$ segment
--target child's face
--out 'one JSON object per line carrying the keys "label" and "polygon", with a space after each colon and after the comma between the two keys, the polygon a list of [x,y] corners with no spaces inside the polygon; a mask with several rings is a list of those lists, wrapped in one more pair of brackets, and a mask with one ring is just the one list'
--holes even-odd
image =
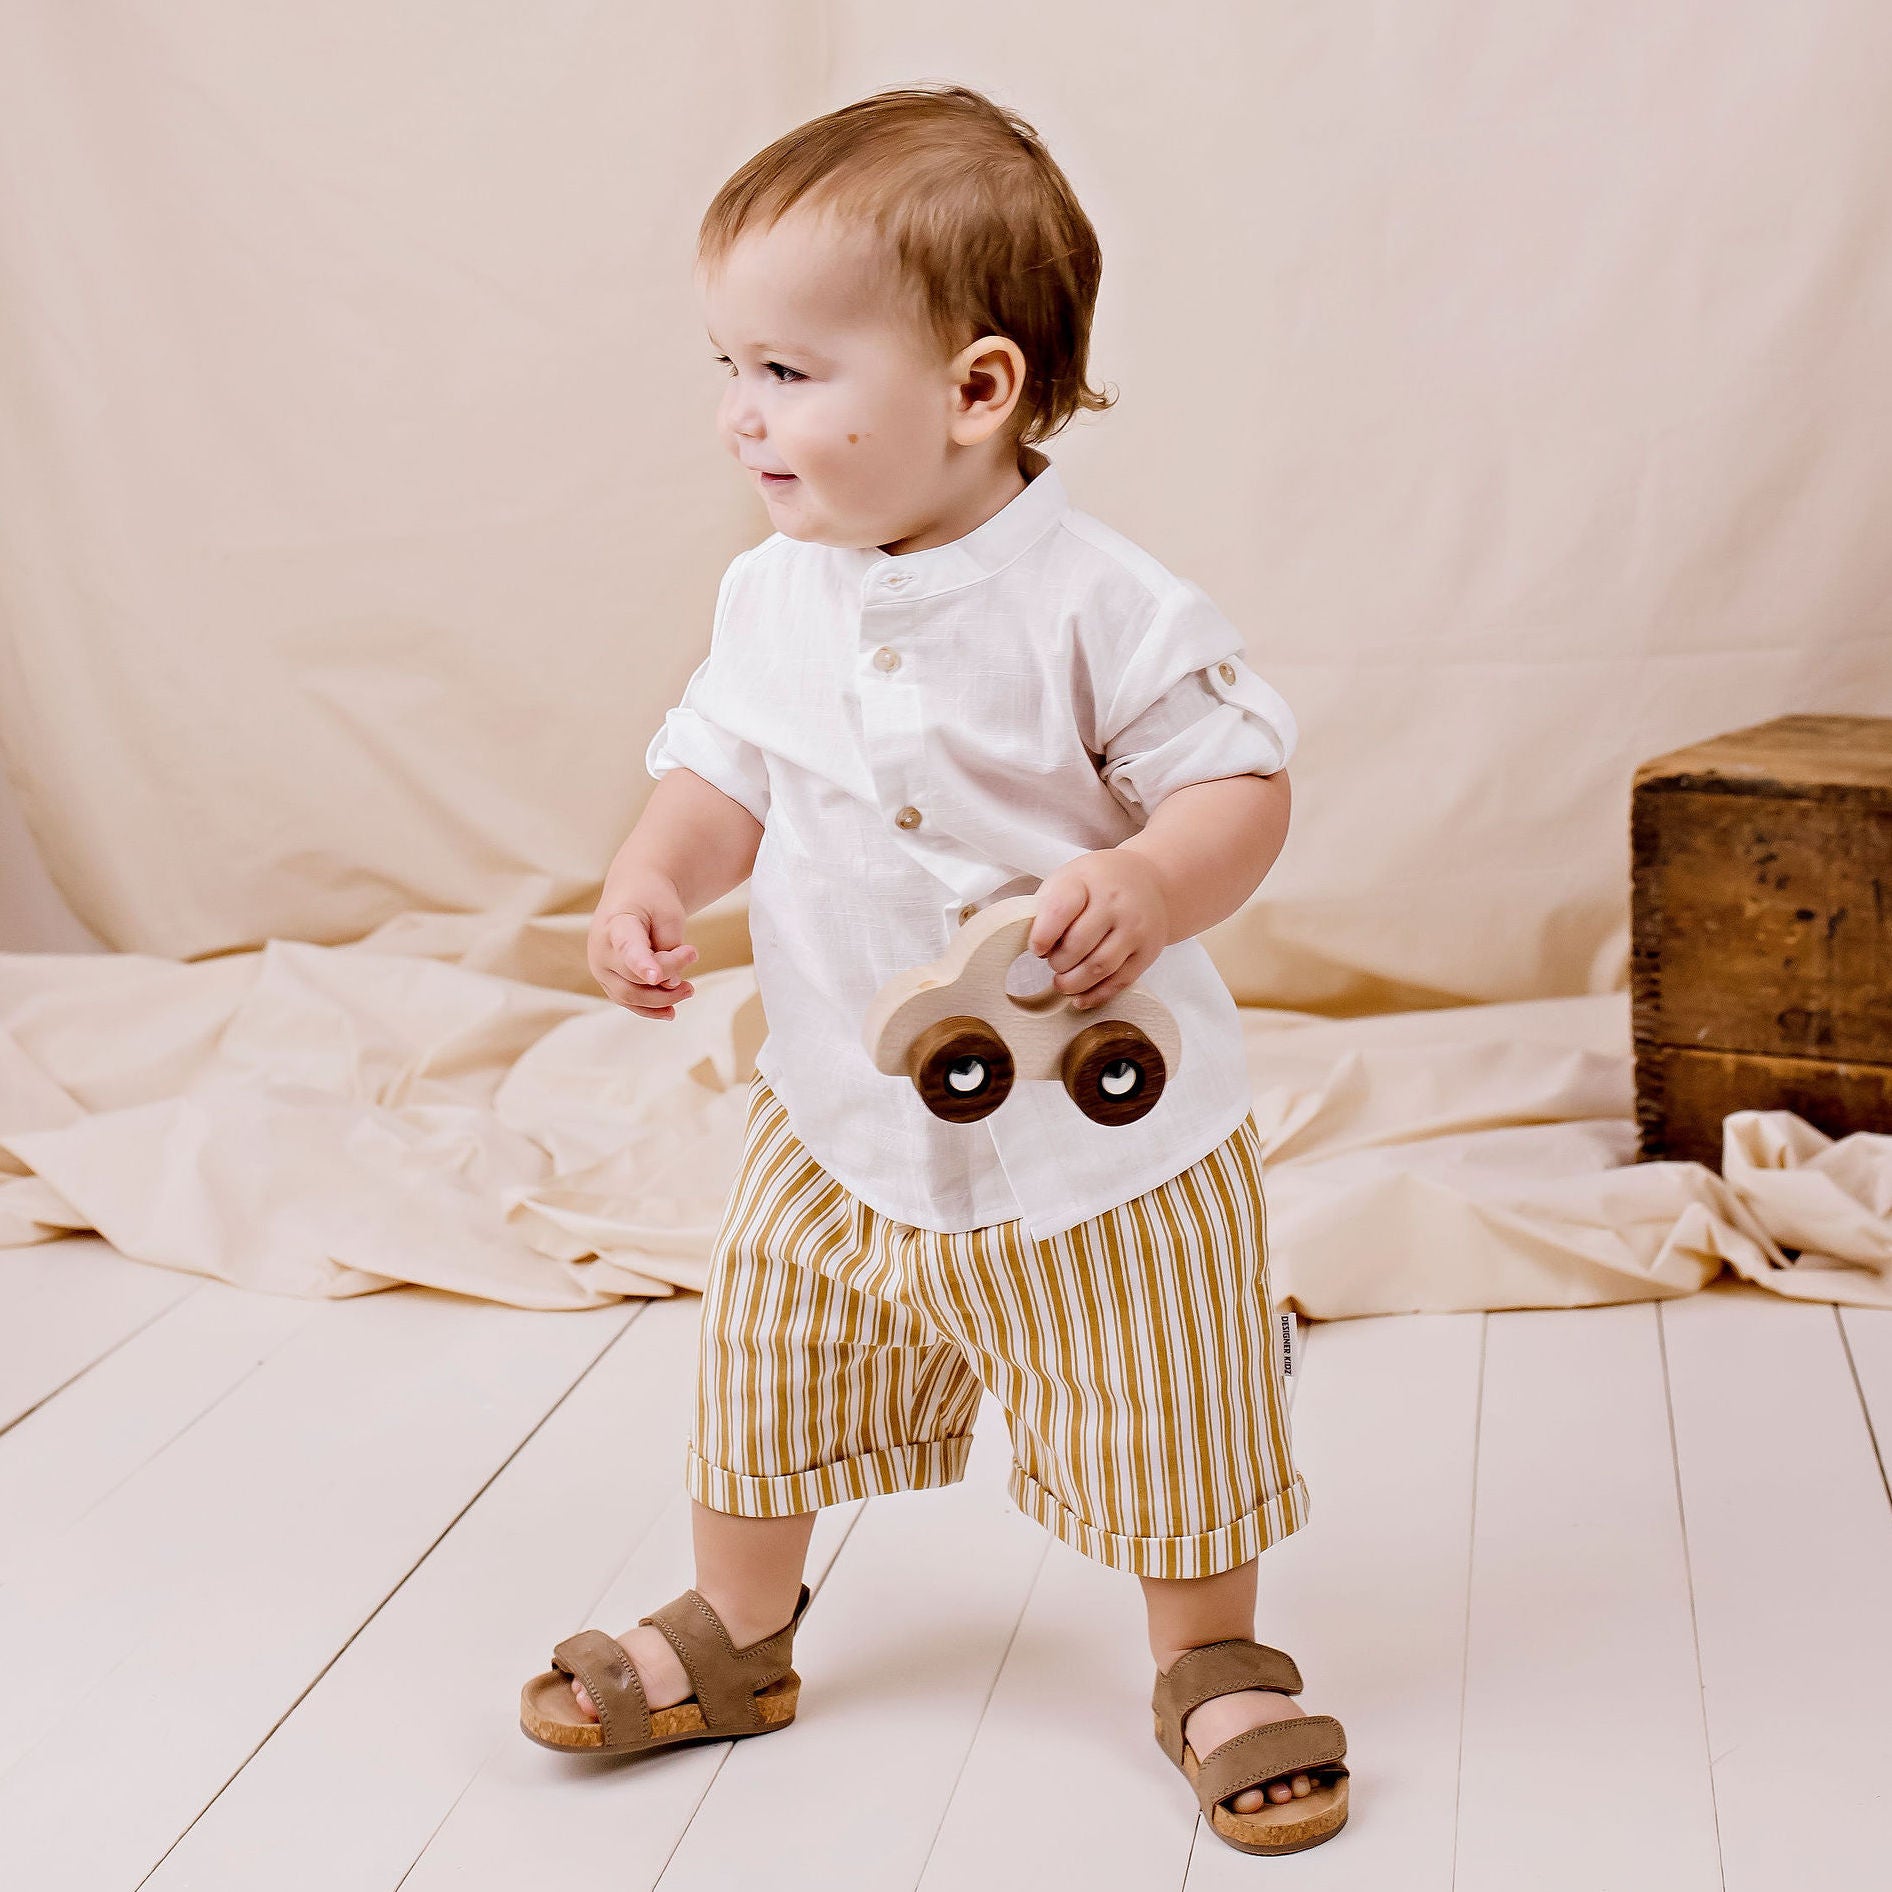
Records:
{"label": "child's face", "polygon": [[697,278],[712,346],[730,363],[717,421],[724,442],[763,497],[775,529],[792,538],[845,547],[885,546],[923,529],[962,474],[963,449],[989,439],[1003,422],[977,405],[991,378],[972,370],[970,408],[964,393],[966,357],[947,357],[900,303],[871,243],[797,207],[764,232],[743,235],[712,274],[699,267]]}

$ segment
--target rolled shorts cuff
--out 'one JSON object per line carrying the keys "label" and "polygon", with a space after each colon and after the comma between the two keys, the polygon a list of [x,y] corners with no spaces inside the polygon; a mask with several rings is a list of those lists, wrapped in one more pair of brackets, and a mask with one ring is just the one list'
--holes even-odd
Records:
{"label": "rolled shorts cuff", "polygon": [[686,1487],[691,1495],[711,1509],[739,1516],[768,1517],[792,1515],[859,1498],[947,1485],[964,1479],[972,1442],[970,1433],[888,1447],[843,1458],[794,1473],[771,1475],[743,1474],[712,1463],[699,1455],[692,1440],[686,1447]]}
{"label": "rolled shorts cuff", "polygon": [[1061,1540],[1093,1560],[1133,1574],[1170,1579],[1210,1576],[1246,1563],[1274,1543],[1303,1527],[1308,1518],[1308,1489],[1300,1476],[1263,1504],[1230,1523],[1202,1533],[1178,1536],[1128,1536],[1089,1523],[1015,1462],[1007,1486],[1014,1505]]}

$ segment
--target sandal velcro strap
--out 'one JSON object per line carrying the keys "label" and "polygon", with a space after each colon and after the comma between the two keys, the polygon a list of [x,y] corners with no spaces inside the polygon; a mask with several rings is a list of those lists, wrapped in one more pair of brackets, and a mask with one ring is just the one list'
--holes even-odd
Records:
{"label": "sandal velcro strap", "polygon": [[1288,1654],[1250,1639],[1236,1638],[1189,1649],[1156,1678],[1152,1706],[1163,1729],[1162,1744],[1170,1759],[1180,1767],[1184,1742],[1183,1725],[1187,1715],[1207,1699],[1247,1689],[1259,1689],[1291,1695],[1300,1693],[1304,1685],[1297,1666]]}
{"label": "sandal velcro strap", "polygon": [[582,1683],[596,1711],[604,1745],[615,1747],[633,1733],[636,1741],[649,1741],[652,1730],[650,1710],[636,1670],[623,1646],[600,1629],[586,1628],[558,1643],[553,1650],[552,1664],[557,1669]]}
{"label": "sandal velcro strap", "polygon": [[1341,1724],[1331,1716],[1313,1715],[1267,1724],[1231,1738],[1202,1759],[1194,1784],[1204,1815],[1209,1815],[1216,1804],[1247,1788],[1300,1773],[1316,1773],[1336,1778],[1348,1772],[1342,1762],[1347,1747]]}
{"label": "sandal velcro strap", "polygon": [[655,1625],[671,1644],[688,1675],[708,1733],[734,1735],[760,1732],[765,1725],[755,1698],[758,1691],[781,1678],[791,1667],[793,1635],[810,1601],[810,1590],[803,1584],[790,1622],[769,1637],[738,1650],[718,1613],[692,1588],[639,1621]]}

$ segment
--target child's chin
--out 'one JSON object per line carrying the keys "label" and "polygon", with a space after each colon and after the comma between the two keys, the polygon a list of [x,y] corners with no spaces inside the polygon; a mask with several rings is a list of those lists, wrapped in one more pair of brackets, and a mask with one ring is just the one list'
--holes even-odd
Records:
{"label": "child's chin", "polygon": [[836,544],[835,540],[816,523],[787,519],[776,522],[776,529],[782,536],[802,542],[822,544]]}

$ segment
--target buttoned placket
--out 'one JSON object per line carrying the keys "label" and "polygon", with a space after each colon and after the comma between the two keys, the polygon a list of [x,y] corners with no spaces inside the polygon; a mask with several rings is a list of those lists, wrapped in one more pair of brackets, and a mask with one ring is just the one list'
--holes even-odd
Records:
{"label": "buttoned placket", "polygon": [[897,834],[919,835],[929,844],[913,850],[929,871],[953,891],[941,910],[948,936],[974,916],[981,901],[967,897],[974,885],[990,880],[990,869],[925,832],[926,810],[923,682],[908,652],[899,647],[902,622],[913,623],[912,611],[901,608],[920,601],[920,574],[887,569],[881,564],[863,577],[859,645],[865,670],[860,689],[862,726],[868,765],[883,814]]}

